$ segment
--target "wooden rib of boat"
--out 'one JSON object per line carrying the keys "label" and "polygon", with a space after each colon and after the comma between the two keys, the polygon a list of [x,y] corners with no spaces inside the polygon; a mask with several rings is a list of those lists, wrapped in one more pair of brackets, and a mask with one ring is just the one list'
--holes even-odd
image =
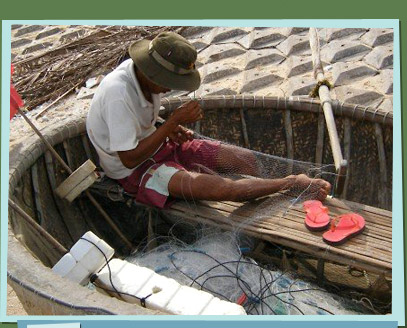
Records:
{"label": "wooden rib of boat", "polygon": [[[193,207],[182,201],[177,202],[167,211],[158,213],[164,220],[170,216],[182,217],[187,220],[216,225],[225,229],[241,225],[242,231],[261,240],[278,244],[303,252],[318,260],[318,270],[323,265],[323,261],[335,262],[382,275],[391,276],[391,242],[392,234],[391,213],[387,209],[391,208],[392,160],[392,114],[373,109],[334,102],[333,107],[339,135],[344,151],[344,157],[349,160],[349,168],[341,198],[328,201],[331,211],[336,214],[356,208],[365,216],[368,229],[363,235],[339,247],[329,247],[323,243],[320,235],[306,230],[302,222],[303,212],[299,205],[291,208],[282,219],[282,214],[278,212],[263,216],[252,224],[240,224],[243,220],[257,211],[268,198],[244,204],[228,202],[199,202]],[[205,112],[205,118],[193,128],[203,135],[272,155],[320,164],[333,162],[319,102],[311,99],[244,96],[209,96],[198,99]],[[9,209],[8,279],[29,314],[159,314],[148,310],[116,300],[68,281],[53,274],[50,268],[62,255],[43,239],[22,220],[17,213]],[[34,136],[12,149],[10,153],[9,196],[66,248],[71,247],[86,230],[91,230],[117,250],[118,255],[125,255],[124,247],[89,201],[80,197],[70,204],[54,195],[54,190],[67,176],[60,164],[55,161],[38,138]],[[84,118],[73,121],[60,122],[59,126],[43,130],[45,136],[73,170],[90,158],[97,162],[97,156],[86,134]],[[110,193],[109,198],[94,194],[109,216],[113,219],[129,240],[136,244],[145,238],[148,227],[148,217],[150,209],[137,205],[127,206],[122,202],[116,202]],[[162,113],[164,117],[188,98],[164,98],[162,104],[165,108]]]}

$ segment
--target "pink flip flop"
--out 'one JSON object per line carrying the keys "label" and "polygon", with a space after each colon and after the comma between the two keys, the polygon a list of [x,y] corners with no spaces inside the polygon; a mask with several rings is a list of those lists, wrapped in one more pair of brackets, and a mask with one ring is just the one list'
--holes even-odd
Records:
{"label": "pink flip flop", "polygon": [[365,221],[363,217],[355,213],[348,213],[343,215],[342,215],[332,221],[330,230],[323,234],[323,239],[327,244],[334,245],[341,245],[349,239],[363,232],[365,225]]}
{"label": "pink flip flop", "polygon": [[327,207],[323,206],[321,202],[317,200],[310,200],[303,203],[304,210],[307,212],[306,217],[304,223],[308,230],[313,231],[322,231],[327,229],[330,223],[330,218],[328,214],[329,211]]}

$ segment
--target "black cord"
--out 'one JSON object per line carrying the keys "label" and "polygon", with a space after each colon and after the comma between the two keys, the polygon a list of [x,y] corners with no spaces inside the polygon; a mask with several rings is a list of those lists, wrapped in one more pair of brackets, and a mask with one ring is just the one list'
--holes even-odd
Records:
{"label": "black cord", "polygon": [[152,294],[152,293],[148,295],[145,297],[138,297],[132,294],[127,293],[123,292],[118,292],[115,288],[115,290],[110,289],[100,286],[99,286],[95,284],[97,288],[99,288],[105,291],[113,293],[117,293],[121,294],[119,296],[123,295],[131,297],[133,297],[139,300],[141,305],[144,307],[146,307],[145,304],[145,302],[149,296],[150,297]]}
{"label": "black cord", "polygon": [[[277,314],[271,306],[265,301],[270,298],[274,297],[283,303],[295,308],[302,315],[306,314],[296,304],[283,299],[278,295],[288,294],[295,300],[293,293],[311,291],[316,291],[329,293],[328,291],[318,288],[306,288],[295,290],[291,290],[296,281],[293,281],[290,285],[288,290],[272,293],[270,289],[274,283],[286,275],[287,271],[284,271],[275,278],[268,270],[271,281],[267,282],[268,280],[265,275],[264,270],[261,266],[254,262],[243,260],[243,255],[241,254],[238,260],[236,260],[221,262],[212,256],[200,250],[179,250],[169,255],[170,261],[176,270],[191,280],[190,286],[197,284],[200,288],[229,301],[229,298],[205,286],[208,281],[218,278],[229,278],[236,279],[236,283],[248,299],[245,306],[248,314],[253,314],[252,312],[256,312],[255,314],[260,314],[258,307],[259,305],[261,314],[265,313],[265,306],[274,314]],[[189,252],[203,255],[213,260],[217,264],[195,277],[192,277],[180,269],[175,262],[176,259],[175,254],[184,252]],[[253,291],[248,283],[239,276],[239,267],[246,264],[256,266],[260,270],[259,273],[260,288],[257,294]],[[198,280],[219,267],[222,267],[227,270],[231,274],[221,274],[208,277],[202,282],[198,282]],[[335,315],[332,312],[315,304],[303,303],[322,310],[330,314]],[[226,265],[237,264],[236,269],[233,271]],[[270,294],[266,295],[268,291]]]}
{"label": "black cord", "polygon": [[[212,256],[204,252],[196,250],[181,250],[171,254],[170,260],[176,270],[191,280],[192,280],[192,285],[194,283],[198,284],[202,289],[205,282],[209,280],[219,277],[231,277],[236,279],[238,285],[242,291],[247,295],[247,293],[241,285],[241,282],[250,293],[248,297],[251,301],[250,304],[254,303],[260,304],[264,303],[269,309],[273,314],[276,314],[269,304],[263,302],[263,298],[253,292],[248,283],[239,277],[240,276],[225,265],[235,263],[240,264],[246,264],[253,265],[261,269],[261,268],[257,263],[242,261],[242,256],[237,260],[222,262],[219,261]],[[174,255],[181,252],[191,252],[204,255],[210,258],[217,263],[217,265],[207,270],[197,277],[193,278],[188,275],[180,269],[177,266],[174,262]],[[205,280],[204,283],[200,284],[196,280],[218,267],[223,267],[234,276],[229,276],[219,275],[210,277]],[[207,288],[204,288],[207,290],[218,295],[218,293]],[[229,300],[226,296],[222,295],[222,298]],[[283,274],[283,273],[277,278],[273,282],[280,278]],[[257,314],[259,314],[258,311],[255,307]],[[303,311],[299,310],[301,313]]]}
{"label": "black cord", "polygon": [[[145,302],[147,298],[151,296],[153,294],[149,294],[148,296],[142,298],[132,294],[130,294],[123,292],[119,292],[115,286],[112,279],[112,274],[108,259],[106,255],[100,247],[99,247],[93,242],[83,237],[79,238],[88,242],[97,248],[102,254],[106,262],[106,265],[108,269],[109,275],[109,281],[113,289],[114,290],[110,290],[96,285],[97,287],[102,289],[103,290],[113,292],[120,296],[124,295],[128,296],[133,297],[139,300],[141,306],[146,307],[146,306]],[[93,279],[94,281],[96,280],[95,276],[94,274]]]}
{"label": "black cord", "polygon": [[[198,278],[221,266],[223,267],[232,274],[241,282],[245,284],[247,289],[254,295],[254,294],[251,290],[249,284],[241,279],[230,269],[225,265],[230,264],[236,263],[240,262],[235,260],[233,261],[221,262],[216,259],[212,256],[206,253],[200,251],[194,250],[180,250],[182,251],[175,252],[171,254],[170,259],[172,263],[177,270],[182,273],[187,277],[192,280],[191,287],[193,283],[197,283],[199,285],[196,281]],[[173,255],[180,252],[192,252],[205,255],[210,258],[217,263],[219,264],[209,269],[196,278],[193,278],[187,275],[181,270],[177,267],[176,266],[173,260]],[[244,262],[247,264],[252,264],[254,263],[248,262]],[[239,286],[244,291],[242,287],[239,285]]]}

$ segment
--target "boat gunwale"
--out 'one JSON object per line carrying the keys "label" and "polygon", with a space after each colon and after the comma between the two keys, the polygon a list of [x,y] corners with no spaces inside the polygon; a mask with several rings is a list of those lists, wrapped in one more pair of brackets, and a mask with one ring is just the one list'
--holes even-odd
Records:
{"label": "boat gunwale", "polygon": [[[306,99],[299,97],[292,97],[288,98],[280,97],[264,97],[224,96],[209,96],[198,98],[203,109],[230,108],[267,108],[273,110],[282,110],[286,109],[317,113],[321,112],[320,103],[318,100]],[[35,134],[23,140],[21,149],[14,149],[10,152],[9,171],[9,197],[11,197],[24,174],[40,157],[46,153],[47,149],[43,143]],[[77,137],[86,133],[86,117],[81,116],[59,121],[57,126],[48,127],[43,130],[44,135],[51,145],[62,143],[64,139]],[[344,104],[333,106],[336,116],[346,115],[356,119],[364,120],[378,123],[377,120],[388,126],[392,126],[393,117],[392,113],[385,113],[380,110],[375,110],[374,115],[365,107],[360,106],[352,107],[352,105]],[[27,252],[24,256],[35,262],[29,260],[38,268],[37,264],[43,269],[51,270],[39,261],[36,261],[34,256],[30,254],[21,242],[12,242],[9,238],[15,238],[14,232],[9,221],[8,228],[9,242],[8,240],[9,250],[8,257],[14,257],[14,253],[23,251]],[[162,104],[166,109],[159,114],[164,113],[174,109],[186,101],[191,100],[191,97],[177,97],[172,99],[166,98],[162,98]],[[53,274],[54,278],[61,282],[65,282],[65,279]],[[27,274],[25,278],[29,277],[28,273],[32,268],[24,268]],[[49,284],[49,280],[43,282]],[[353,114],[349,111],[353,109]],[[10,266],[8,269],[14,270]],[[31,280],[26,283],[32,283]],[[104,296],[99,293],[95,292],[99,295]]]}
{"label": "boat gunwale", "polygon": [[[215,109],[225,109],[223,108],[238,109],[242,108],[249,109],[257,109],[262,108],[276,110],[291,110],[316,113],[323,113],[321,101],[317,99],[300,96],[283,97],[271,96],[241,95],[211,95],[193,98],[192,96],[168,97],[161,98],[161,104],[165,109],[159,112],[165,115],[172,111],[184,103],[191,100],[196,100],[204,110]],[[335,116],[348,117],[353,120],[377,123],[388,126],[393,126],[393,112],[384,110],[380,108],[374,108],[370,106],[365,106],[347,103],[336,100],[332,100],[332,108]]]}

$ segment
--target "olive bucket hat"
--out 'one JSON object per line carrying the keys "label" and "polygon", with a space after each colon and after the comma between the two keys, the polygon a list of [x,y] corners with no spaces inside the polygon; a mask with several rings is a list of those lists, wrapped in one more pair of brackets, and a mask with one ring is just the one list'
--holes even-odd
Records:
{"label": "olive bucket hat", "polygon": [[197,50],[186,39],[174,32],[162,32],[152,40],[144,40],[138,41],[130,45],[129,49],[129,53],[133,61],[139,70],[149,79],[154,83],[160,86],[174,90],[180,90],[193,91],[199,88],[200,84],[200,76],[198,71],[195,67],[195,63],[197,56]]}

